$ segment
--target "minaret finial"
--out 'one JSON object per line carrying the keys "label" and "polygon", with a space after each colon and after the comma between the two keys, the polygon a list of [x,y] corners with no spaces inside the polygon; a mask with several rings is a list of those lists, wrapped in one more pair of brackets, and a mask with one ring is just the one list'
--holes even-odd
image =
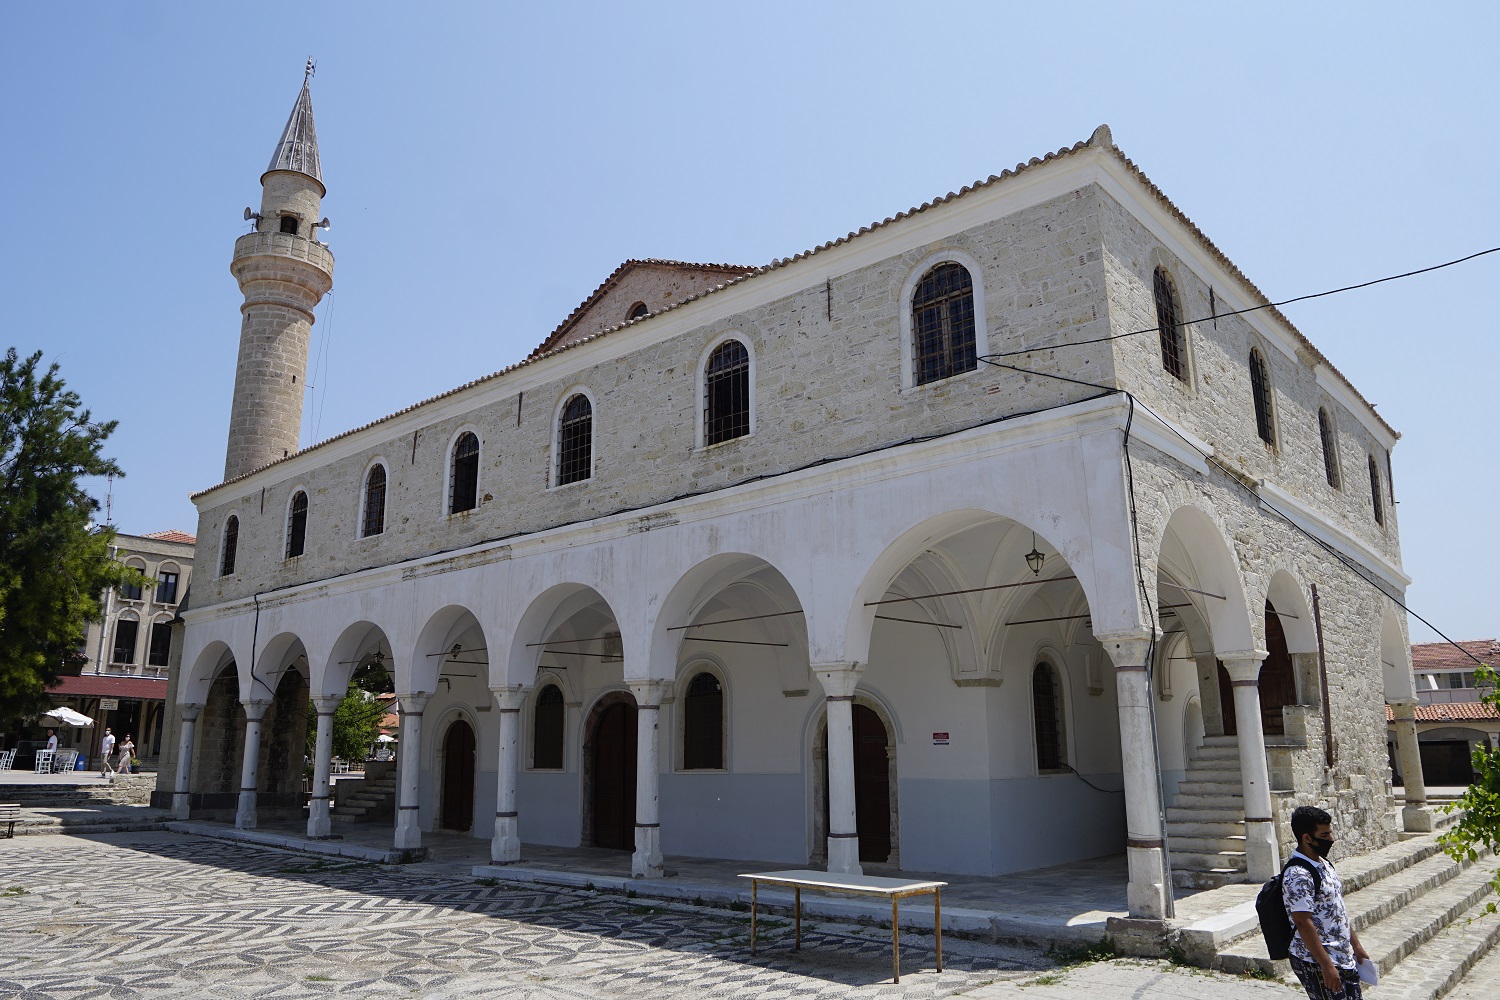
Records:
{"label": "minaret finial", "polygon": [[305,87],[316,72],[316,64],[312,56],[309,54],[306,65],[304,80]]}

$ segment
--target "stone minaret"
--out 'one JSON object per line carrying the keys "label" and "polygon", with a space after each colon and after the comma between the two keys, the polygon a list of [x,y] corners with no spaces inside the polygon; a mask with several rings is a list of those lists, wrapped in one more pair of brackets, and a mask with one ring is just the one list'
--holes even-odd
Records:
{"label": "stone minaret", "polygon": [[246,212],[255,222],[255,230],[237,239],[231,266],[244,297],[239,351],[226,454],[225,480],[233,479],[298,451],[307,360],[315,306],[332,285],[333,256],[315,237],[322,220],[319,207],[324,193],[309,87],[311,61],[303,85],[268,168],[261,178],[263,193],[259,214]]}

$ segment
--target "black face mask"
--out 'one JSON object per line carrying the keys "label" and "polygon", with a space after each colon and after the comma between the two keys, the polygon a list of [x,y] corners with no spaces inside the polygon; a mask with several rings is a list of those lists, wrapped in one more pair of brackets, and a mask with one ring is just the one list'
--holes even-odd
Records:
{"label": "black face mask", "polygon": [[1313,837],[1310,838],[1314,852],[1321,858],[1326,858],[1334,845],[1334,839],[1322,839]]}

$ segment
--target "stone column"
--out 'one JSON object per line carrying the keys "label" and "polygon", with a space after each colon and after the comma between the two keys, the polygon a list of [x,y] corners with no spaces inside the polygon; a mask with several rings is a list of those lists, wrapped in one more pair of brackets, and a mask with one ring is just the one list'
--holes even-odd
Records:
{"label": "stone column", "polygon": [[1403,829],[1408,832],[1431,832],[1434,828],[1433,816],[1427,806],[1425,780],[1422,770],[1415,724],[1415,701],[1400,701],[1390,703],[1393,712],[1398,756],[1403,779],[1405,802],[1402,812]]}
{"label": "stone column", "polygon": [[427,692],[397,694],[400,713],[398,748],[398,800],[394,844],[397,849],[415,849],[421,847],[421,833],[419,821],[419,785],[423,710],[430,696]]}
{"label": "stone column", "polygon": [[528,691],[524,686],[491,688],[499,707],[499,735],[498,784],[494,832],[491,845],[491,861],[495,864],[508,864],[520,860],[520,842],[518,832],[517,788],[519,765],[519,714]]}
{"label": "stone column", "polygon": [[257,824],[257,781],[262,721],[270,705],[269,701],[247,701],[242,703],[246,717],[246,724],[242,763],[242,776],[235,825],[237,829],[254,829]]}
{"label": "stone column", "polygon": [[1275,876],[1280,868],[1276,833],[1270,795],[1268,767],[1257,678],[1266,652],[1257,650],[1246,654],[1221,656],[1232,683],[1242,781],[1243,808],[1245,812],[1247,873],[1252,882],[1263,882]]}
{"label": "stone column", "polygon": [[1151,722],[1151,691],[1146,660],[1152,640],[1148,632],[1127,632],[1096,635],[1115,668],[1127,826],[1127,855],[1129,874],[1127,897],[1131,917],[1166,919],[1171,889],[1167,882],[1162,831],[1159,775]]}
{"label": "stone column", "polygon": [[327,839],[331,836],[330,803],[330,782],[332,727],[334,713],[343,699],[342,695],[312,698],[318,716],[314,758],[312,791],[310,799],[307,834],[310,839]]}
{"label": "stone column", "polygon": [[632,875],[636,878],[660,878],[666,873],[660,846],[659,800],[659,709],[667,690],[667,682],[655,680],[628,682],[637,702],[638,720],[636,794],[635,851],[632,860]]}
{"label": "stone column", "polygon": [[179,745],[177,770],[174,789],[172,812],[174,820],[185,821],[190,817],[190,788],[191,764],[195,735],[196,720],[204,706],[200,704],[184,704],[179,705],[182,722]]}
{"label": "stone column", "polygon": [[856,813],[852,715],[853,696],[862,672],[861,665],[850,662],[815,664],[812,668],[826,694],[827,745],[828,749],[828,872],[861,875]]}

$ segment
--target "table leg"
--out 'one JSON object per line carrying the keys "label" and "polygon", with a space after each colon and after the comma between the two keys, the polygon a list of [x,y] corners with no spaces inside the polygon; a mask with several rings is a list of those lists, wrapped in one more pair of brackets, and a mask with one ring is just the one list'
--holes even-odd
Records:
{"label": "table leg", "polygon": [[899,902],[899,897],[893,896],[892,901],[893,954],[893,963],[894,975],[893,982],[899,983],[899,916],[898,912]]}
{"label": "table leg", "polygon": [[752,958],[756,954],[757,906],[757,895],[758,883],[752,879],[752,915],[751,928],[752,932],[751,949]]}
{"label": "table leg", "polygon": [[795,887],[795,922],[796,929],[795,946],[795,950],[800,951],[801,941],[801,888]]}
{"label": "table leg", "polygon": [[934,916],[937,964],[937,971],[942,973],[942,939],[940,889],[934,888]]}

